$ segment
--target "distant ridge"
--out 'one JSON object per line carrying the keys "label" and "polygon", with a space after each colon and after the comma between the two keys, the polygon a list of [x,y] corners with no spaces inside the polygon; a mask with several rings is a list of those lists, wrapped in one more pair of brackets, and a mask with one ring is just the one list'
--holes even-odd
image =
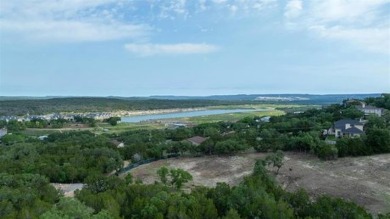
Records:
{"label": "distant ridge", "polygon": [[105,98],[109,99],[132,100],[148,100],[152,99],[165,100],[211,100],[234,101],[245,101],[268,102],[293,102],[305,104],[326,104],[339,103],[345,99],[362,99],[370,97],[377,97],[381,95],[380,93],[373,93],[371,94],[325,94],[321,95],[317,94],[247,94],[225,95],[196,96],[186,96],[164,95],[156,95],[145,97],[139,97],[135,96],[131,97],[111,96],[102,97],[92,96],[45,96],[41,97],[27,96],[0,96],[0,101],[13,100],[41,100],[69,98],[88,98],[92,99],[94,98],[98,99]]}
{"label": "distant ridge", "polygon": [[213,100],[236,101],[248,101],[271,102],[282,102],[280,101],[295,102],[305,104],[328,104],[339,103],[346,99],[364,99],[370,97],[378,97],[382,94],[378,93],[373,93],[371,94],[325,94],[321,95],[315,94],[248,94],[226,95],[197,96],[173,96],[169,95],[165,96],[149,96],[154,99],[179,100],[196,100],[194,99],[203,100]]}

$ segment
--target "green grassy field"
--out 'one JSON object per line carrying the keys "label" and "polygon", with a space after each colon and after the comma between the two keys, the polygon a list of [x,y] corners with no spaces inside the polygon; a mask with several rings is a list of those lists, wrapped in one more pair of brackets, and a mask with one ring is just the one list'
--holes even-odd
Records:
{"label": "green grassy field", "polygon": [[210,123],[222,121],[232,121],[230,122],[236,121],[242,119],[246,117],[254,117],[259,116],[257,117],[270,116],[279,116],[284,114],[284,112],[280,110],[271,110],[269,111],[259,111],[247,112],[235,113],[223,114],[215,115],[203,116],[186,118],[182,118],[182,120],[196,124],[206,123]]}

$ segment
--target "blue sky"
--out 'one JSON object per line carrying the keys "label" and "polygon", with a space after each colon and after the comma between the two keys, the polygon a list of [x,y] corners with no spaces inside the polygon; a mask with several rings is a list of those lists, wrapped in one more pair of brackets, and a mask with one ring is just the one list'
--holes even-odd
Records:
{"label": "blue sky", "polygon": [[390,92],[390,0],[114,0],[14,0],[0,2],[0,95],[16,95],[39,96],[51,95],[96,96],[198,95],[253,93],[359,93]]}

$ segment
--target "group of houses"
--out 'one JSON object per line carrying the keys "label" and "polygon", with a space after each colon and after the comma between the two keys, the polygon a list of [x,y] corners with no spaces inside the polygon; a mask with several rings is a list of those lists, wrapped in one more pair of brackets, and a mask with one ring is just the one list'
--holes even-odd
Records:
{"label": "group of houses", "polygon": [[[335,122],[334,123],[329,129],[324,132],[327,135],[335,136],[336,138],[345,137],[360,137],[363,133],[364,135],[364,125],[366,121],[362,118],[358,120],[348,119],[342,119]],[[384,114],[384,109],[375,107],[373,106],[366,105],[366,103],[361,101],[355,100],[350,100],[350,102],[354,102],[356,104],[357,102],[356,108],[364,113],[364,116],[375,115],[380,117]]]}
{"label": "group of houses", "polygon": [[48,121],[62,119],[70,121],[74,121],[75,117],[92,118],[96,120],[102,120],[107,119],[114,116],[113,115],[112,113],[102,112],[97,112],[95,113],[55,113],[43,115],[30,115],[28,114],[24,116],[0,116],[0,120],[9,121],[13,120],[22,122],[34,120],[34,119],[39,120],[44,120]]}

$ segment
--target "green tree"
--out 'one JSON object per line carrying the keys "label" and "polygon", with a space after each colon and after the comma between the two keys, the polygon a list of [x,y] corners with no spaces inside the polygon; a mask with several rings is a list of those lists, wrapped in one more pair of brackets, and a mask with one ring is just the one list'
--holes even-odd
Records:
{"label": "green tree", "polygon": [[192,175],[186,171],[183,171],[185,170],[178,168],[180,169],[172,169],[170,170],[171,184],[173,185],[178,189],[180,189],[184,183],[186,183],[193,179]]}
{"label": "green tree", "polygon": [[132,184],[133,182],[133,177],[131,173],[128,173],[125,177],[126,184]]}
{"label": "green tree", "polygon": [[60,200],[54,207],[40,216],[41,219],[54,219],[52,218],[61,219],[71,219],[75,218],[80,219],[104,219],[102,218],[109,219],[114,218],[106,211],[102,211],[95,215],[93,215],[94,210],[92,208],[88,207],[76,199],[64,197],[60,199]]}
{"label": "green tree", "polygon": [[278,173],[280,169],[283,165],[284,153],[280,150],[279,150],[275,153],[273,153],[269,155],[265,158],[265,160],[268,165],[272,165],[277,168],[276,174],[278,174]]}
{"label": "green tree", "polygon": [[346,118],[355,119],[362,118],[364,115],[364,113],[356,108],[357,107],[352,106],[350,107],[349,107],[345,109],[341,110],[341,114],[342,118]]}
{"label": "green tree", "polygon": [[370,147],[374,153],[386,153],[390,152],[390,130],[388,129],[374,128],[372,128],[368,130],[366,134],[367,136],[366,140],[366,144]]}
{"label": "green tree", "polygon": [[105,120],[105,121],[109,123],[110,125],[115,126],[117,125],[120,120],[121,122],[121,118],[119,117],[111,117]]}
{"label": "green tree", "polygon": [[10,134],[3,136],[1,139],[2,142],[7,145],[12,145],[12,144],[24,142],[26,138],[24,135],[20,134]]}
{"label": "green tree", "polygon": [[239,219],[241,218],[237,211],[235,209],[231,209],[227,212],[226,216],[223,217],[223,219]]}
{"label": "green tree", "polygon": [[317,152],[316,152],[318,157],[322,159],[327,160],[337,159],[338,154],[338,150],[336,146],[334,145],[332,145],[324,143],[318,148]]}
{"label": "green tree", "polygon": [[169,171],[167,167],[164,166],[162,167],[159,169],[158,168],[157,174],[159,175],[160,179],[161,182],[166,185],[168,181],[168,177]]}

